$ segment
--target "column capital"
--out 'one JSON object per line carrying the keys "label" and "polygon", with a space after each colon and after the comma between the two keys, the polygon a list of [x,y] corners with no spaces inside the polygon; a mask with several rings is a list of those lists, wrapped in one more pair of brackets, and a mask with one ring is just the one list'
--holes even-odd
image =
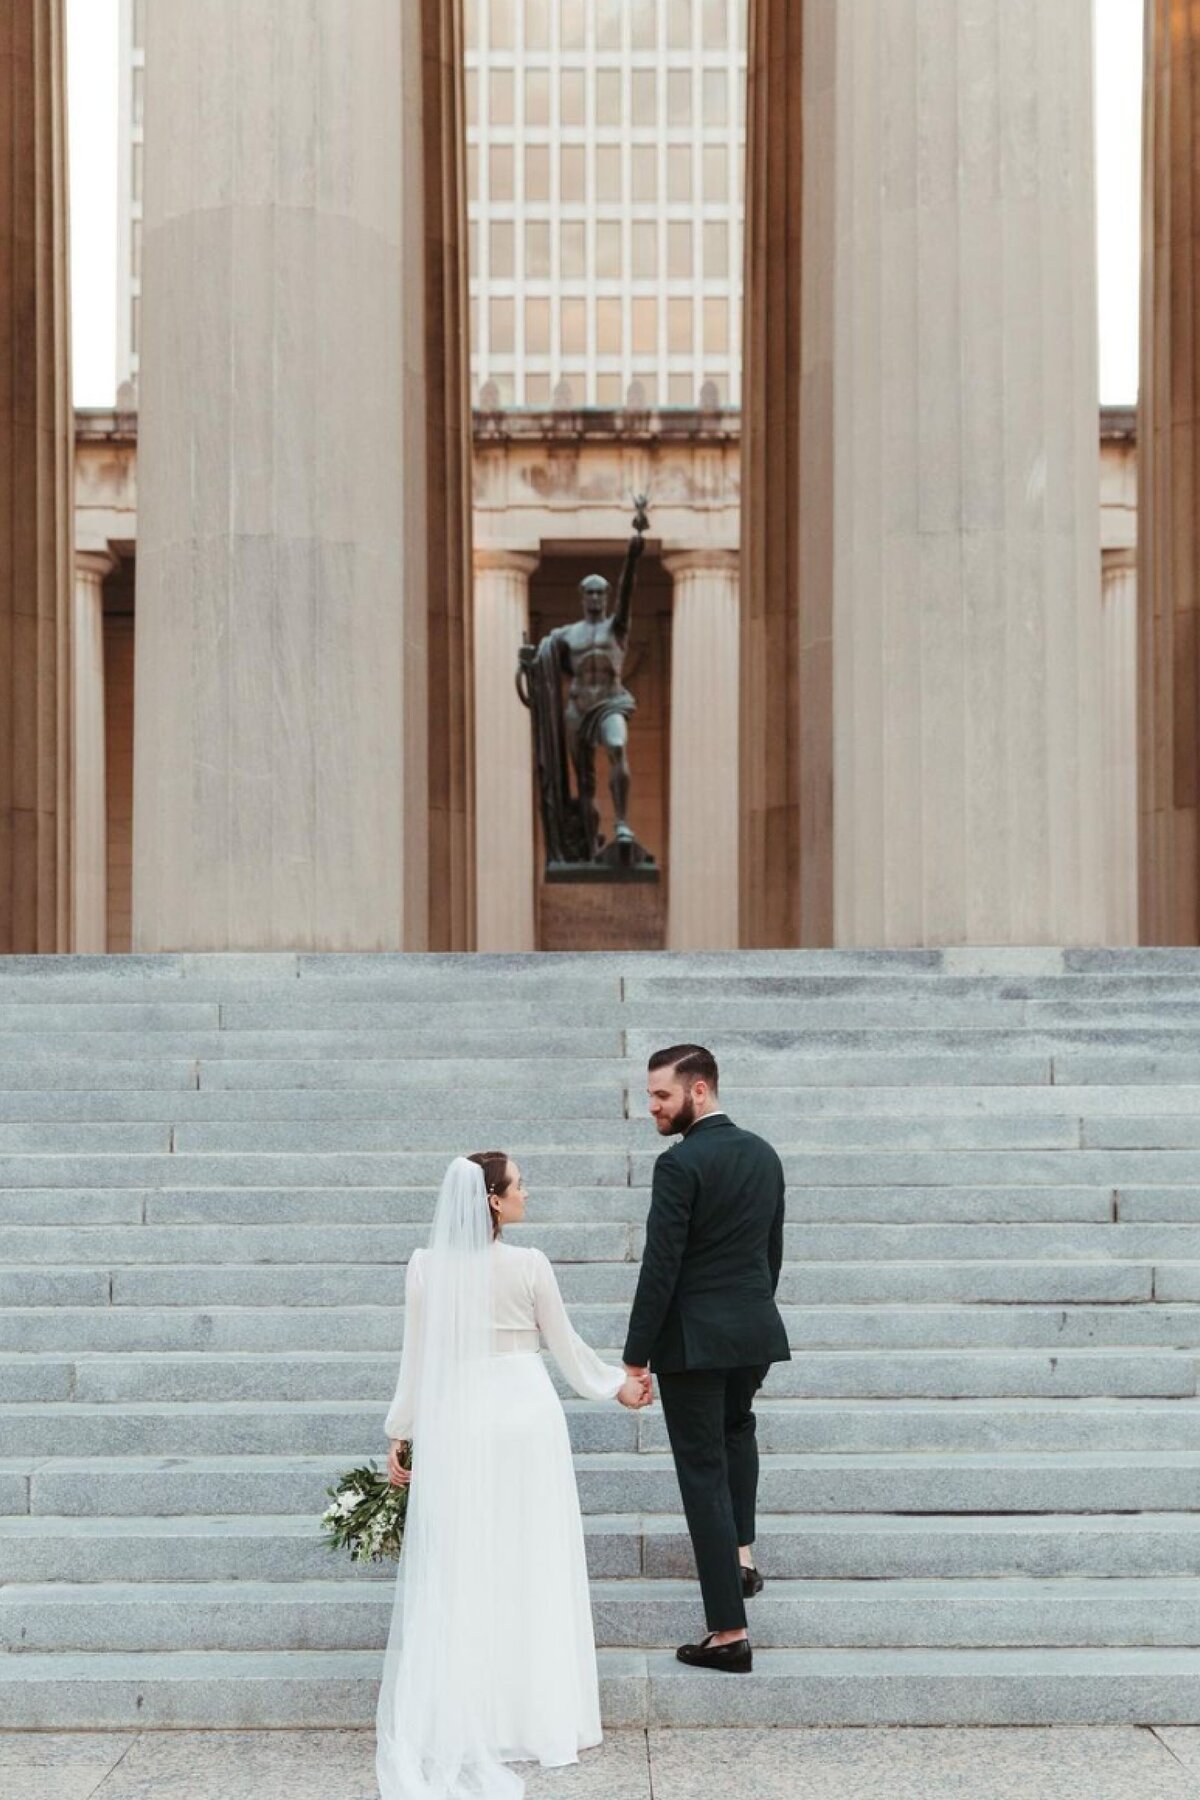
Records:
{"label": "column capital", "polygon": [[90,576],[102,581],[119,566],[120,558],[108,549],[76,549],[74,561],[76,573]]}
{"label": "column capital", "polygon": [[473,550],[474,567],[477,574],[485,572],[502,572],[532,576],[541,561],[539,553],[494,546],[477,546]]}
{"label": "column capital", "polygon": [[664,552],[660,558],[662,565],[672,577],[705,572],[737,575],[740,565],[740,552],[734,549],[710,546],[700,546]]}
{"label": "column capital", "polygon": [[1138,555],[1136,546],[1103,547],[1101,553],[1101,566],[1103,575],[1122,570],[1137,570]]}

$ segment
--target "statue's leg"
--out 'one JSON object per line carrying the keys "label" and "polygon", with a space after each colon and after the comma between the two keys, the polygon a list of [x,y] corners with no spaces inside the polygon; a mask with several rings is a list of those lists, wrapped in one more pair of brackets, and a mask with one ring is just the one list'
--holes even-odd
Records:
{"label": "statue's leg", "polygon": [[600,821],[598,808],[595,802],[595,776],[593,750],[579,730],[569,733],[568,747],[575,773],[581,813],[588,834],[590,846],[594,849],[598,838]]}
{"label": "statue's leg", "polygon": [[610,770],[609,786],[614,808],[616,837],[632,836],[627,819],[631,779],[627,750],[628,732],[626,720],[621,714],[612,714],[603,722],[602,737],[609,756]]}

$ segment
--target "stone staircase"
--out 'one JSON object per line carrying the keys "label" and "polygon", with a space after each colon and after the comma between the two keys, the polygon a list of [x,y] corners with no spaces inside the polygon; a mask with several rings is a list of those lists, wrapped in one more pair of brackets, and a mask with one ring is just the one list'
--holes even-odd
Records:
{"label": "stone staircase", "polygon": [[533,1194],[525,1237],[553,1256],[577,1328],[616,1359],[633,1288],[657,1137],[641,1112],[646,1051],[698,1036],[719,1054],[728,1110],[778,1144],[789,1172],[789,1227],[780,1295],[796,1360],[773,1371],[760,1405],[762,1597],[751,1608],[757,1673],[747,1682],[682,1669],[671,1651],[703,1628],[661,1417],[567,1401],[588,1536],[606,1721],[618,1724],[1200,1721],[1200,952],[1034,950],[557,958],[292,956],[10,959],[0,964],[0,1646],[0,1726],[370,1724],[394,1571],[356,1571],[325,1552],[315,1522],[334,1474],[382,1448],[382,1420],[398,1366],[405,1257],[424,1236],[437,1183],[451,1152],[499,1144],[519,1156]]}

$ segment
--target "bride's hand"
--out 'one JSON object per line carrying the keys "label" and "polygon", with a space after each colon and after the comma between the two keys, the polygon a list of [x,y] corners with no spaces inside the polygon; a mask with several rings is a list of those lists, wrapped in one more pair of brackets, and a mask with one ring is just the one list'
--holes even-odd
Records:
{"label": "bride's hand", "polygon": [[615,1396],[621,1404],[631,1410],[637,1410],[649,1404],[652,1399],[652,1392],[649,1384],[645,1379],[629,1375]]}
{"label": "bride's hand", "polygon": [[411,1470],[401,1466],[400,1458],[405,1446],[403,1441],[390,1441],[387,1462],[389,1481],[390,1486],[408,1486],[411,1481]]}

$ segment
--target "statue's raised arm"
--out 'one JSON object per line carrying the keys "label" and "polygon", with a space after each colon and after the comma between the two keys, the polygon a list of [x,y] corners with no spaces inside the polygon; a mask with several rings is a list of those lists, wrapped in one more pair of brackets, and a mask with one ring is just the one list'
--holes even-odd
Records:
{"label": "statue's raised arm", "polygon": [[649,525],[647,509],[648,495],[634,495],[635,513],[633,524],[634,535],[630,540],[618,587],[617,602],[612,622],[615,635],[623,645],[628,639],[631,618],[632,602],[638,562],[645,549],[645,534]]}

